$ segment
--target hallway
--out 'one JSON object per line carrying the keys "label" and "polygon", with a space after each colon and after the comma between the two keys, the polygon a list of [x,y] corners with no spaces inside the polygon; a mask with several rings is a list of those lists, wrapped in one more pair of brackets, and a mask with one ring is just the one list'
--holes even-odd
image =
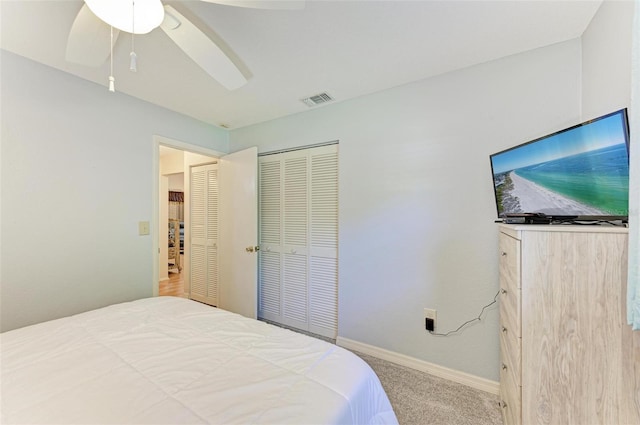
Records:
{"label": "hallway", "polygon": [[[169,272],[169,280],[159,281],[159,296],[175,296],[179,297],[188,298],[188,294],[184,294],[184,287],[183,272],[185,271],[175,272],[173,270]],[[181,262],[182,264],[182,257]]]}

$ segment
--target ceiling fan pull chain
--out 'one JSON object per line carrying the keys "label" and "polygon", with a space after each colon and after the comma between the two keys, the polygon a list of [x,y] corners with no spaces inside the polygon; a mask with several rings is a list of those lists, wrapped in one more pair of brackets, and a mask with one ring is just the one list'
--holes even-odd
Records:
{"label": "ceiling fan pull chain", "polygon": [[130,71],[135,72],[137,72],[137,56],[135,52],[133,50],[130,54]]}
{"label": "ceiling fan pull chain", "polygon": [[130,65],[130,71],[137,72],[137,56],[135,52],[134,46],[135,26],[135,1],[132,1],[132,25],[131,42]]}
{"label": "ceiling fan pull chain", "polygon": [[110,31],[110,66],[109,87],[109,91],[111,92],[115,92],[115,79],[113,76],[113,26],[111,26]]}

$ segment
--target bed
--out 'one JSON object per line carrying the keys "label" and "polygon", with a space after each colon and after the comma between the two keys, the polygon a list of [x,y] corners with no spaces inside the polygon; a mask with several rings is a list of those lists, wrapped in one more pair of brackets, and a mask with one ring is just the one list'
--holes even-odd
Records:
{"label": "bed", "polygon": [[378,378],[368,365],[353,353],[329,343],[189,300],[175,297],[155,297],[116,305],[0,334],[1,364],[1,423],[81,423],[190,424],[205,423],[228,424],[378,424],[397,423],[396,417]]}

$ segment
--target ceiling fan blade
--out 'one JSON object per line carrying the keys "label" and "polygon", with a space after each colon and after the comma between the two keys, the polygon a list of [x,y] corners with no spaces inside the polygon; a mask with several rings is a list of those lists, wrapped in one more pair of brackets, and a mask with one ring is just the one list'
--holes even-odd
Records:
{"label": "ceiling fan blade", "polygon": [[[110,26],[105,23],[94,15],[85,3],[78,13],[71,28],[68,38],[65,59],[70,62],[88,66],[96,67],[102,65],[110,55]],[[114,44],[119,34],[119,30],[114,28]]]}
{"label": "ceiling fan blade", "polygon": [[207,2],[226,5],[249,8],[264,9],[297,10],[305,8],[305,0],[202,0]]}
{"label": "ceiling fan blade", "polygon": [[237,67],[221,49],[208,37],[190,21],[178,12],[171,6],[165,5],[165,18],[163,22],[160,26],[165,32],[187,55],[217,81],[229,90],[234,90],[246,84],[247,80]]}

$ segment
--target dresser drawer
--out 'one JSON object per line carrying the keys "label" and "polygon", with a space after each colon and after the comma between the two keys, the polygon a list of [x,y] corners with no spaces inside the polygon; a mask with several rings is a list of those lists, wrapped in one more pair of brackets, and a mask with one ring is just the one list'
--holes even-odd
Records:
{"label": "dresser drawer", "polygon": [[520,241],[509,236],[503,233],[500,233],[499,240],[499,254],[500,258],[499,263],[500,283],[507,289],[512,289],[521,288],[520,265]]}
{"label": "dresser drawer", "polygon": [[505,376],[509,375],[511,381],[512,381],[518,386],[522,386],[521,345],[521,338],[516,337],[513,335],[509,335],[508,331],[506,333],[501,331],[500,340],[500,374],[501,382]]}
{"label": "dresser drawer", "polygon": [[507,332],[516,337],[521,337],[521,292],[519,289],[511,288],[505,288],[501,280],[500,295],[500,304],[499,309],[500,317],[501,333],[503,327],[507,329]]}
{"label": "dresser drawer", "polygon": [[522,425],[521,387],[514,382],[511,378],[511,374],[507,374],[501,375],[500,388],[500,402],[503,420],[506,425]]}

